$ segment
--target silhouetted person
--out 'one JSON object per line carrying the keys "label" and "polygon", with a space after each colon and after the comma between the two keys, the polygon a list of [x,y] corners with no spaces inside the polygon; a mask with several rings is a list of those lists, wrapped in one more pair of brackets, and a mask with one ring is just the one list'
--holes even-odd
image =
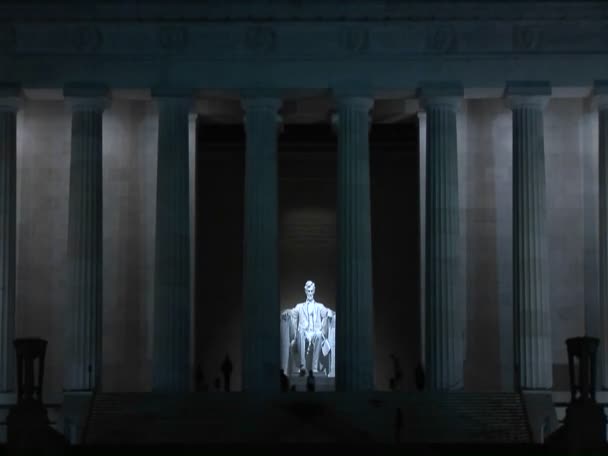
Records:
{"label": "silhouetted person", "polygon": [[303,364],[300,365],[299,376],[301,377],[305,377],[306,375],[306,370]]}
{"label": "silhouetted person", "polygon": [[395,391],[395,379],[393,378],[392,377],[389,381],[389,387],[390,391]]}
{"label": "silhouetted person", "polygon": [[401,436],[401,431],[403,424],[403,414],[401,408],[397,408],[396,410],[395,419],[395,442],[399,444]]}
{"label": "silhouetted person", "polygon": [[310,392],[314,392],[315,390],[315,380],[312,369],[310,370],[308,374],[307,381],[306,380],[307,391]]}
{"label": "silhouetted person", "polygon": [[395,390],[400,390],[401,388],[401,381],[403,377],[403,372],[400,366],[399,360],[395,354],[391,354],[390,356],[393,362],[394,376],[393,375]]}
{"label": "silhouetted person", "polygon": [[289,388],[289,379],[285,373],[283,369],[281,369],[280,372],[280,380],[281,392],[288,392]]}
{"label": "silhouetted person", "polygon": [[204,376],[201,365],[199,363],[196,368],[195,377],[195,385],[196,391],[203,391],[204,380]]}
{"label": "silhouetted person", "polygon": [[424,370],[421,363],[419,362],[416,367],[414,372],[416,389],[419,391],[423,391],[425,387],[425,375]]}
{"label": "silhouetted person", "polygon": [[214,381],[214,383],[215,391],[217,392],[221,391],[221,382],[219,377],[216,377]]}
{"label": "silhouetted person", "polygon": [[230,392],[230,379],[233,368],[232,362],[231,361],[228,355],[227,354],[221,366],[222,374],[223,372],[224,382],[224,391],[226,392]]}
{"label": "silhouetted person", "polygon": [[50,426],[47,410],[43,403],[44,364],[47,342],[46,340],[35,338],[22,338],[13,340],[13,345],[16,351],[17,379],[16,403],[9,408],[6,418],[6,447],[9,451],[2,450],[2,454],[64,454],[67,442],[64,436]]}

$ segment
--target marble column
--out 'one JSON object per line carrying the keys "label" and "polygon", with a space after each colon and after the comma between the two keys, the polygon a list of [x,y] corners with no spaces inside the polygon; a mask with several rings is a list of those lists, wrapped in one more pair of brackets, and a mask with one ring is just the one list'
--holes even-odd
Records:
{"label": "marble column", "polygon": [[459,224],[459,203],[457,141],[457,114],[463,94],[461,86],[449,84],[445,86],[424,88],[420,91],[421,104],[426,113],[426,203],[425,226],[425,297],[426,301],[425,318],[425,367],[428,388],[435,391],[457,390],[463,387],[462,299],[459,290],[460,267]]}
{"label": "marble column", "polygon": [[512,111],[513,125],[513,294],[514,320],[515,364],[517,386],[522,390],[549,389],[552,385],[551,318],[547,286],[547,259],[545,226],[546,220],[543,112],[551,92],[550,85],[541,83],[518,83],[508,85],[506,92],[507,102]]}
{"label": "marble column", "polygon": [[373,300],[370,189],[369,146],[370,110],[373,105],[373,98],[361,96],[338,96],[336,117],[338,136],[337,204],[337,247],[338,261],[336,349],[336,391],[368,391],[374,389],[373,340]]}
{"label": "marble column", "polygon": [[90,391],[100,386],[102,361],[102,246],[103,240],[102,225],[102,121],[103,111],[107,103],[107,90],[100,88],[70,88],[63,92],[72,112],[68,234],[68,303],[67,316],[69,323],[67,335],[64,387],[65,391]]}
{"label": "marble column", "polygon": [[279,317],[280,313],[279,298],[278,241],[278,183],[277,140],[278,110],[281,104],[280,99],[270,96],[248,96],[243,99],[245,114],[246,146],[245,174],[244,241],[243,302],[244,302],[243,389],[249,392],[279,392],[280,351],[279,342]]}
{"label": "marble column", "polygon": [[426,244],[425,237],[425,231],[426,223],[425,219],[426,211],[426,134],[427,117],[425,112],[417,112],[418,121],[419,155],[419,228],[419,247],[420,251],[419,264],[419,271],[421,271],[419,279],[419,285],[420,301],[419,305],[420,317],[420,350],[419,358],[424,368],[426,361],[426,330],[425,326],[426,318],[426,307],[425,274],[421,272],[426,270],[425,255],[425,248]]}
{"label": "marble column", "polygon": [[601,376],[601,384],[603,389],[608,389],[608,81],[597,82],[594,88],[595,95],[594,100],[598,110],[599,153],[598,152],[599,164],[598,168],[599,186],[599,277],[600,299],[600,331],[599,335],[600,343],[599,357]]}
{"label": "marble column", "polygon": [[190,357],[191,343],[190,231],[189,168],[189,111],[192,103],[191,94],[156,92],[159,113],[156,210],[154,328],[153,353],[153,390],[167,392],[188,392],[191,385],[191,361]]}
{"label": "marble column", "polygon": [[0,393],[14,390],[15,378],[15,351],[13,345],[15,330],[15,296],[16,274],[16,128],[16,121],[19,97],[19,88],[0,88]]}

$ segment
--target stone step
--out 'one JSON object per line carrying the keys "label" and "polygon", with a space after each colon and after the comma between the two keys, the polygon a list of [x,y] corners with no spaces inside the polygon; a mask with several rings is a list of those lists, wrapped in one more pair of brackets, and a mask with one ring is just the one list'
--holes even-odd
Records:
{"label": "stone step", "polygon": [[[243,393],[202,393],[180,394],[136,393],[101,393],[96,396],[86,428],[85,444],[152,444],[173,443],[188,444],[262,442],[268,443],[287,442],[313,443],[318,442],[373,442],[394,443],[397,436],[403,442],[455,443],[460,442],[501,443],[527,443],[531,440],[520,395],[513,393],[348,393],[255,395]],[[332,378],[318,378],[319,386],[325,387],[334,382]],[[297,386],[305,387],[305,379],[296,378]]]}
{"label": "stone step", "polygon": [[[323,375],[315,376],[315,392],[331,392],[335,391],[335,377],[328,377]],[[290,382],[290,386],[296,386],[296,392],[307,392],[307,377],[303,376],[293,376],[289,378]]]}

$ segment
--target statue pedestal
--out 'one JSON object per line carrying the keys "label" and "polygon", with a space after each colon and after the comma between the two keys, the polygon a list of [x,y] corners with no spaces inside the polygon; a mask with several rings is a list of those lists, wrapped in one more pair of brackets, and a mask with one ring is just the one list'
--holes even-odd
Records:
{"label": "statue pedestal", "polygon": [[[335,378],[323,375],[315,376],[315,392],[335,392]],[[296,392],[306,392],[307,377],[291,376],[289,379],[289,386],[296,386]]]}

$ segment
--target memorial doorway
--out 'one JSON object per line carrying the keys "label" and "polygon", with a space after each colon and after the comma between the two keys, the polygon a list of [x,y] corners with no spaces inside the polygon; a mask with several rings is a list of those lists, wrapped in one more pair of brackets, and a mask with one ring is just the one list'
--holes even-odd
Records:
{"label": "memorial doorway", "polygon": [[[413,370],[419,360],[420,347],[419,262],[419,213],[418,128],[414,118],[410,122],[391,124],[373,124],[370,134],[370,158],[374,308],[374,344],[376,389],[387,389],[396,372],[392,355],[398,360],[401,373],[399,388],[413,390]],[[194,328],[195,360],[209,385],[220,375],[219,366],[227,353],[233,359],[235,388],[240,389],[243,322],[242,317],[243,193],[245,137],[244,126],[211,124],[202,120],[197,121],[196,170],[196,239]],[[315,299],[339,314],[336,304],[336,178],[337,138],[329,123],[317,124],[286,124],[279,135],[279,234],[280,296],[281,312],[305,301],[304,284],[309,279],[316,283]],[[279,316],[269,316],[279,324]],[[325,369],[320,376],[329,374]]]}

